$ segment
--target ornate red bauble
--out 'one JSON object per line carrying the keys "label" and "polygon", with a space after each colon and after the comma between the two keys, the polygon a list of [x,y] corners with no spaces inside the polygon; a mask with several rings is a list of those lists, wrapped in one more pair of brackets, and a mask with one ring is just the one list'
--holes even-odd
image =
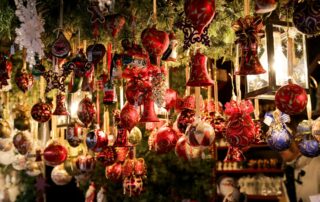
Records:
{"label": "ornate red bauble", "polygon": [[24,93],[31,89],[33,85],[34,81],[34,78],[32,74],[27,72],[27,70],[23,69],[17,73],[15,77],[15,82],[18,88]]}
{"label": "ornate red bauble", "polygon": [[27,154],[32,148],[32,144],[30,135],[27,134],[29,133],[23,132],[18,132],[13,138],[13,143],[18,152],[23,155]]}
{"label": "ornate red bauble", "polygon": [[191,22],[200,35],[201,35],[205,27],[207,27],[211,22],[214,17],[216,9],[215,4],[215,0],[200,0],[202,1],[194,0],[186,0],[184,5],[184,9],[186,16]]}
{"label": "ornate red bauble", "polygon": [[120,114],[121,124],[123,127],[130,131],[139,121],[139,114],[135,107],[129,103],[127,102],[122,109]]}
{"label": "ornate red bauble", "polygon": [[97,159],[97,160],[101,162],[104,166],[109,166],[116,162],[117,155],[116,151],[114,147],[107,147],[105,150],[99,153],[98,152]]}
{"label": "ornate red bauble", "polygon": [[52,142],[46,147],[43,154],[46,164],[50,166],[54,166],[58,165],[62,163],[67,159],[67,155],[68,153],[66,148],[59,143],[57,142]]}
{"label": "ornate red bauble", "polygon": [[159,154],[162,154],[167,153],[174,149],[175,146],[178,139],[178,135],[176,131],[171,127],[167,126],[162,126],[157,132],[155,136],[154,143],[154,147],[155,151]]}
{"label": "ornate red bauble", "polygon": [[83,173],[88,173],[93,171],[95,167],[96,162],[94,158],[90,155],[81,155],[77,157],[76,163],[77,169],[81,171]]}
{"label": "ornate red bauble", "polygon": [[151,58],[157,58],[158,63],[160,60],[160,58],[167,49],[169,45],[169,36],[166,32],[158,30],[154,27],[150,28],[146,28],[145,31],[144,29],[141,35],[141,40],[144,47],[149,54]]}
{"label": "ornate red bauble", "polygon": [[115,14],[113,15],[108,15],[106,18],[106,29],[110,32],[111,32],[112,37],[116,37],[123,27],[126,21],[124,16],[123,16],[119,14]]}
{"label": "ornate red bauble", "polygon": [[177,156],[184,159],[185,160],[190,160],[194,159],[199,158],[201,154],[201,150],[198,148],[190,146],[187,142],[187,140],[186,136],[181,136],[177,142],[175,148],[175,152]]}
{"label": "ornate red bauble", "polygon": [[130,196],[139,196],[141,193],[143,189],[143,181],[141,177],[131,176],[124,178],[123,184],[124,194]]}
{"label": "ornate red bauble", "polygon": [[301,113],[305,108],[306,107],[308,98],[305,89],[296,84],[290,83],[278,89],[278,90],[275,95],[275,102],[276,106],[280,111],[289,115],[293,115]]}
{"label": "ornate red bauble", "polygon": [[89,149],[95,152],[100,152],[104,150],[108,145],[108,139],[106,135],[102,130],[98,129],[95,129],[91,131],[86,135],[86,144]]}
{"label": "ornate red bauble", "polygon": [[140,106],[143,102],[143,96],[144,94],[142,90],[140,89],[139,88],[136,82],[128,82],[126,86],[126,88],[125,95],[128,102],[132,105],[136,105]]}
{"label": "ornate red bauble", "polygon": [[122,166],[122,173],[123,177],[128,177],[132,175],[139,176],[145,175],[146,173],[146,169],[145,162],[143,158],[139,158],[137,159],[127,159]]}
{"label": "ornate red bauble", "polygon": [[277,8],[277,4],[278,4],[276,0],[255,0],[255,13],[259,13],[260,14],[264,13],[268,13],[276,9]]}
{"label": "ornate red bauble", "polygon": [[111,181],[116,183],[121,181],[122,177],[122,167],[121,163],[116,163],[112,165],[107,167],[106,168],[105,172],[106,176],[107,179],[111,180]]}
{"label": "ornate red bauble", "polygon": [[87,97],[83,98],[79,104],[77,114],[80,121],[87,126],[92,122],[96,114],[96,112],[95,107],[91,100]]}
{"label": "ornate red bauble", "polygon": [[186,131],[187,141],[188,142],[190,146],[199,146],[206,147],[210,146],[214,142],[215,136],[214,128],[208,123],[204,121],[198,120],[197,120],[189,126]]}
{"label": "ornate red bauble", "polygon": [[116,147],[117,161],[122,163],[123,162],[125,161],[128,155],[129,150],[128,147]]}
{"label": "ornate red bauble", "polygon": [[68,56],[70,51],[71,51],[71,46],[69,42],[65,36],[64,36],[63,32],[59,32],[59,36],[58,37],[53,43],[51,50],[52,55],[59,58],[64,58]]}
{"label": "ornate red bauble", "polygon": [[38,122],[43,123],[49,121],[51,118],[52,113],[51,110],[51,105],[40,101],[40,102],[34,105],[31,110],[31,115],[34,120]]}

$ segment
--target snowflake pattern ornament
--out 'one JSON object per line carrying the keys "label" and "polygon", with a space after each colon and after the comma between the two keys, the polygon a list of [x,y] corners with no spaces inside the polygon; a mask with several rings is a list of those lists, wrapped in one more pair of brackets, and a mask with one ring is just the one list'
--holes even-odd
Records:
{"label": "snowflake pattern ornament", "polygon": [[21,23],[19,28],[16,29],[16,33],[17,35],[15,39],[15,43],[19,45],[20,49],[25,48],[27,49],[26,61],[31,65],[36,65],[35,57],[36,54],[40,60],[44,55],[43,49],[44,45],[41,39],[41,33],[44,32],[44,22],[40,15],[38,15],[36,8],[36,0],[30,0],[26,1],[22,0],[15,0],[15,2],[17,9],[15,13]]}

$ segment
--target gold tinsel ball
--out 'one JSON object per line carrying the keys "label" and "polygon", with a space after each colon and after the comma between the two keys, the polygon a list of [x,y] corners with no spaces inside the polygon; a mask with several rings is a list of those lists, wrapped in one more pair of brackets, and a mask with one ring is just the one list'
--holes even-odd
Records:
{"label": "gold tinsel ball", "polygon": [[142,134],[139,128],[138,127],[134,127],[130,132],[128,138],[129,143],[133,144],[134,145],[139,144],[141,142],[142,138]]}

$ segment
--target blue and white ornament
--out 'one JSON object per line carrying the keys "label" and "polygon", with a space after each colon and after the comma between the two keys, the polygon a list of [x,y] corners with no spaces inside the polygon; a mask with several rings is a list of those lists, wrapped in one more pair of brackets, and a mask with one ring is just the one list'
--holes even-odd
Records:
{"label": "blue and white ornament", "polygon": [[292,139],[292,135],[291,134],[285,125],[282,125],[282,128],[278,129],[271,129],[268,136],[267,135],[266,141],[269,147],[272,149],[276,151],[282,151],[287,149],[290,147]]}
{"label": "blue and white ornament", "polygon": [[319,155],[319,142],[310,134],[306,134],[300,142],[299,141],[298,147],[302,155],[309,157],[315,157]]}

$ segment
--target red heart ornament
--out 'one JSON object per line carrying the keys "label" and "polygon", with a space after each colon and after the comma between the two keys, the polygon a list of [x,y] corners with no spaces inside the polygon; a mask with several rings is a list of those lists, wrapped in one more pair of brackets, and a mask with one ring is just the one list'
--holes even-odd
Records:
{"label": "red heart ornament", "polygon": [[184,9],[186,16],[191,22],[195,28],[199,33],[201,35],[205,27],[207,27],[215,16],[216,7],[215,6],[215,0],[200,0],[202,1],[194,0],[186,0],[184,5]]}

